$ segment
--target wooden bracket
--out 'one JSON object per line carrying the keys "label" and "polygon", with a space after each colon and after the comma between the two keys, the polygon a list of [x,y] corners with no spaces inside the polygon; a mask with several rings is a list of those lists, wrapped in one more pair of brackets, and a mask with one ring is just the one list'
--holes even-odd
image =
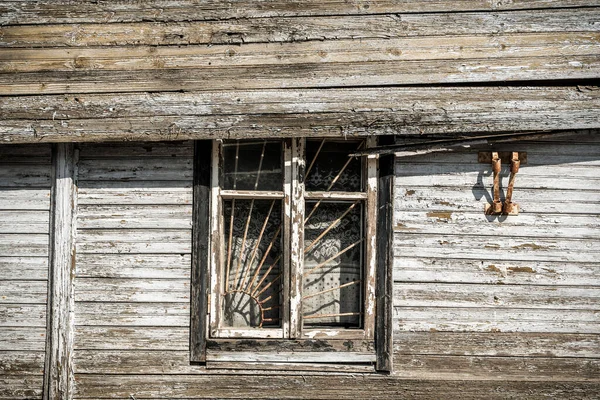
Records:
{"label": "wooden bracket", "polygon": [[[512,197],[516,176],[522,163],[521,156],[526,160],[526,153],[512,152],[493,152],[489,153],[479,152],[478,159],[479,162],[491,162],[492,166],[494,180],[493,187],[493,204],[486,204],[484,210],[486,215],[519,215],[519,208],[518,204],[512,202]],[[500,179],[501,163],[505,161],[510,164],[510,176],[504,203],[500,199]]]}

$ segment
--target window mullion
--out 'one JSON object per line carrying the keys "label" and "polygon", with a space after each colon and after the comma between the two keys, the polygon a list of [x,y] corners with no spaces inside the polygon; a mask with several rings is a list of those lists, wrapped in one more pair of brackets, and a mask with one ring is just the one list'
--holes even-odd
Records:
{"label": "window mullion", "polygon": [[304,183],[305,161],[304,157],[305,149],[305,139],[292,139],[292,163],[290,215],[291,228],[290,243],[290,289],[289,293],[290,299],[290,338],[300,338],[302,329],[302,302],[304,251]]}

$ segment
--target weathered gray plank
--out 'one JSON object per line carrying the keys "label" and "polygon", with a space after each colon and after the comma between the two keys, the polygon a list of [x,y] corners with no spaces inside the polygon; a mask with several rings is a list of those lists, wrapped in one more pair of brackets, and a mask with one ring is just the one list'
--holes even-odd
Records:
{"label": "weathered gray plank", "polygon": [[402,379],[379,376],[363,376],[359,375],[343,376],[275,376],[261,374],[232,378],[226,375],[198,376],[150,376],[146,375],[114,376],[108,377],[102,374],[78,374],[77,379],[78,383],[76,395],[81,398],[123,398],[133,394],[136,398],[162,397],[183,398],[271,398],[275,390],[279,398],[329,399],[350,398],[388,399],[395,398],[429,399],[454,395],[463,399],[480,399],[484,397],[488,399],[537,399],[550,398],[593,399],[600,388],[600,384],[596,382],[568,382],[564,381],[544,382],[433,380]]}
{"label": "weathered gray plank", "polygon": [[394,260],[394,280],[402,282],[421,282],[499,284],[519,284],[591,286],[600,286],[600,269],[596,262],[582,263],[563,261],[548,262],[535,259],[527,261],[508,261],[501,259],[503,257],[487,258],[476,257],[472,259],[458,258],[451,258],[443,255],[438,258],[432,257],[425,253],[412,257],[400,254]]}
{"label": "weathered gray plank", "polygon": [[572,334],[550,334],[530,333],[456,332],[396,332],[394,336],[394,344],[395,352],[400,355],[413,355],[426,354],[430,355],[479,356],[528,357],[560,357],[583,358],[598,358],[600,354],[600,335]]}
{"label": "weathered gray plank", "polygon": [[3,326],[0,330],[0,351],[14,350],[25,351],[31,351],[44,352],[46,339],[46,331],[45,327],[41,328],[25,327],[11,327]]}
{"label": "weathered gray plank", "polygon": [[46,327],[46,305],[36,304],[19,305],[13,304],[0,304],[0,326],[5,327]]}
{"label": "weathered gray plank", "polygon": [[156,350],[173,351],[184,351],[188,352],[189,346],[189,327],[159,327],[145,326],[141,327],[131,326],[108,327],[100,326],[76,326],[75,331],[75,338],[74,345],[76,350],[129,350],[152,351]]}
{"label": "weathered gray plank", "polygon": [[19,376],[26,375],[42,375],[44,371],[44,352],[7,351],[0,351],[0,376],[6,376],[15,375]]}
{"label": "weathered gray plank", "polygon": [[43,375],[35,376],[21,375],[23,376],[0,376],[0,399],[7,400],[42,398],[43,386]]}
{"label": "weathered gray plank", "polygon": [[[0,189],[0,209],[5,210],[49,210],[50,189],[4,188]],[[1,147],[9,147],[7,146],[0,146]]]}
{"label": "weathered gray plank", "polygon": [[395,254],[402,256],[419,257],[425,254],[431,257],[438,257],[440,254],[449,258],[483,259],[501,257],[504,262],[513,261],[554,261],[594,263],[598,260],[596,241],[591,240],[538,238],[488,237],[473,236],[433,235],[427,235],[395,233]]}
{"label": "weathered gray plank", "polygon": [[489,11],[596,6],[600,5],[596,0],[514,0],[510,2],[483,0],[441,0],[437,1],[417,0],[400,2],[391,0],[373,2],[351,3],[335,0],[319,1],[315,0],[305,1],[250,1],[236,2],[184,0],[171,1],[155,0],[139,3],[122,3],[118,2],[100,3],[81,3],[70,0],[53,1],[47,0],[35,2],[13,0],[2,2],[0,25],[17,24],[75,23],[105,23],[143,21],[180,21],[283,16],[318,15],[354,15],[389,13],[416,12]]}
{"label": "weathered gray plank", "polygon": [[[323,88],[357,86],[468,83],[537,80],[596,79],[600,70],[598,55],[589,51],[590,55],[559,56],[512,58],[470,58],[446,60],[326,62],[287,64],[248,65],[216,68],[211,65],[199,69],[195,61],[195,68],[176,68],[153,70],[105,70],[31,72],[24,74],[0,74],[1,95],[61,94],[66,93],[92,93],[165,91],[307,88]],[[190,138],[176,136],[174,140],[185,140]]]}
{"label": "weathered gray plank", "polygon": [[297,65],[300,70],[305,65],[328,63],[347,64],[385,61],[391,64],[410,61],[443,60],[447,63],[453,60],[486,59],[490,66],[502,66],[502,58],[520,58],[523,66],[537,58],[537,62],[543,65],[545,56],[564,57],[576,62],[579,56],[598,55],[599,38],[597,33],[564,32],[536,34],[508,34],[500,36],[452,36],[420,37],[382,40],[374,39],[326,41],[291,43],[262,43],[231,46],[172,46],[156,47],[138,46],[125,48],[117,46],[102,48],[64,48],[21,49],[0,48],[0,72],[14,74],[22,73],[95,70],[114,71],[126,70],[130,71],[197,68],[201,66],[209,66],[213,68],[234,67]]}
{"label": "weathered gray plank", "polygon": [[0,280],[0,303],[9,304],[46,304],[48,287],[48,283],[44,280],[40,281],[34,281]]}
{"label": "weathered gray plank", "polygon": [[24,256],[22,257],[4,257],[0,257],[0,280],[47,280],[48,274],[48,257],[43,256],[39,257]]}
{"label": "weathered gray plank", "polygon": [[[491,185],[482,186],[478,184],[469,190],[463,187],[459,188],[449,186],[425,186],[405,185],[403,181],[397,179],[395,206],[395,217],[399,219],[404,211],[414,211],[447,212],[449,217],[456,211],[467,212],[481,212],[484,202],[489,200]],[[519,205],[525,216],[530,213],[534,214],[565,215],[580,214],[597,216],[600,211],[600,192],[591,190],[587,191],[567,190],[549,187],[534,189],[520,187],[519,175],[517,181],[514,194],[514,199]],[[546,180],[549,186],[554,180]]]}
{"label": "weathered gray plank", "polygon": [[79,164],[79,180],[122,180],[126,181],[135,180],[164,180],[168,181],[187,180],[191,181],[192,177],[192,160],[187,158],[141,159],[126,158],[118,161],[107,159],[82,159]]}
{"label": "weathered gray plank", "polygon": [[[121,326],[128,327],[143,326],[166,327],[170,326],[175,327],[189,327],[189,303],[102,303],[92,302],[94,303],[75,302],[75,325],[94,326]],[[1,313],[2,308],[0,308],[0,317]]]}
{"label": "weathered gray plank", "polygon": [[[599,127],[600,90],[569,87],[511,88],[474,87],[470,88],[391,88],[308,90],[271,91],[179,94],[143,95],[93,96],[85,97],[85,113],[78,112],[75,99],[69,97],[67,101],[60,96],[15,98],[8,98],[13,105],[7,113],[15,113],[29,119],[38,101],[44,101],[64,118],[73,113],[85,118],[102,116],[105,103],[114,101],[116,114],[121,118],[99,119],[43,120],[22,120],[6,119],[0,121],[0,139],[6,142],[55,141],[74,139],[79,141],[126,140],[182,140],[188,138],[213,138],[218,135],[232,137],[326,135],[409,134],[525,130],[534,129],[586,129]],[[217,115],[210,112],[226,113],[234,115]],[[171,111],[175,113],[170,116],[160,116]],[[478,102],[471,101],[476,95]]]}
{"label": "weathered gray plank", "polygon": [[[80,159],[89,159],[108,158],[112,159],[120,157],[130,158],[169,157],[185,157],[189,158],[193,157],[193,150],[191,142],[179,142],[175,142],[121,143],[108,143],[88,144],[84,143],[79,145],[80,153]],[[114,107],[118,105],[113,103]]]}
{"label": "weathered gray plank", "polygon": [[5,188],[49,188],[50,184],[50,169],[49,165],[31,164],[0,164],[0,187]]}
{"label": "weathered gray plank", "polygon": [[585,333],[596,334],[600,333],[600,317],[597,311],[583,310],[557,310],[535,309],[501,308],[464,308],[394,307],[394,332],[407,331],[421,331],[478,332],[529,332],[552,333]]}
{"label": "weathered gray plank", "polygon": [[107,254],[130,253],[141,253],[146,254],[150,253],[169,254],[189,254],[191,251],[191,230],[146,230],[142,229],[138,230],[119,229],[117,230],[82,230],[78,232],[76,247],[78,254],[89,253],[103,253]]}
{"label": "weathered gray plank", "polygon": [[61,143],[53,147],[52,157],[53,179],[51,206],[51,219],[50,228],[51,232],[49,254],[48,315],[44,378],[44,398],[58,398],[71,399],[73,391],[72,355],[73,341],[73,313],[74,309],[73,286],[73,281],[75,274],[75,258],[74,245],[75,235],[76,173],[77,155],[73,143]]}
{"label": "weathered gray plank", "polygon": [[0,210],[0,233],[16,233],[47,234],[49,227],[49,213],[46,211],[6,211]]}
{"label": "weathered gray plank", "polygon": [[[164,92],[151,93],[54,95],[19,97],[4,97],[0,115],[4,119],[30,119],[33,114],[38,119],[50,120],[169,116],[193,116],[217,114],[285,114],[353,112],[379,112],[387,110],[399,114],[408,123],[420,125],[424,122],[432,124],[451,124],[454,117],[471,118],[473,114],[487,123],[498,113],[525,111],[533,113],[548,109],[571,111],[587,106],[600,107],[600,90],[596,87],[557,86],[523,87],[452,87],[389,88],[383,87],[321,90],[317,89],[204,91],[176,93]],[[111,150],[123,156],[141,156],[154,153],[145,150],[150,143],[123,146],[98,145],[99,157],[107,157]],[[597,132],[573,132],[575,137],[563,136],[579,144],[585,137],[588,141],[597,136]],[[94,145],[82,146],[82,158],[95,157]],[[545,143],[542,147],[534,147],[529,150],[542,151],[553,143]],[[187,144],[178,150],[166,148],[165,153],[169,151],[187,151]],[[589,155],[589,151],[583,150],[582,154]],[[530,142],[522,145],[532,147]]]}
{"label": "weathered gray plank", "polygon": [[465,307],[480,308],[490,307],[495,308],[513,308],[571,310],[597,310],[600,299],[600,287],[535,286],[531,285],[489,285],[467,284],[448,284],[436,283],[434,287],[429,283],[396,283],[394,285],[394,307],[424,307],[461,308]]}
{"label": "weathered gray plank", "polygon": [[[121,206],[111,205],[107,206],[101,205],[79,205],[78,210],[78,229],[129,229],[133,228],[138,229],[151,229],[155,228],[170,229],[191,229],[192,221],[192,209],[191,205],[150,205]],[[0,223],[0,231],[2,226]]]}
{"label": "weathered gray plank", "polygon": [[[394,230],[400,233],[436,234],[445,235],[470,235],[493,236],[532,237],[541,238],[545,237],[589,239],[600,239],[600,216],[582,215],[537,214],[521,212],[518,218],[505,218],[500,221],[494,217],[487,216],[482,212],[483,205],[488,202],[481,201],[479,212],[445,211],[400,211],[396,214]],[[522,196],[514,195],[513,201],[519,203]]]}
{"label": "weathered gray plank", "polygon": [[475,379],[516,381],[526,380],[533,381],[547,381],[562,380],[574,382],[579,381],[596,381],[600,370],[600,361],[596,359],[554,358],[497,357],[459,356],[403,355],[395,358],[394,374],[405,378],[428,379],[466,379],[470,380]]}
{"label": "weathered gray plank", "polygon": [[94,254],[77,254],[77,278],[124,278],[151,279],[153,278],[190,280],[191,256],[188,254],[168,254],[154,255],[150,254],[136,255]]}
{"label": "weathered gray plank", "polygon": [[393,38],[411,36],[469,35],[482,34],[599,31],[598,19],[600,11],[596,8],[577,8],[573,9],[549,9],[503,12],[434,13],[420,14],[354,15],[330,17],[274,17],[257,19],[236,19],[224,21],[196,21],[160,24],[155,22],[96,24],[17,25],[0,27],[0,45],[7,47],[27,47],[145,45],[179,45],[302,41],[377,38]]}
{"label": "weathered gray plank", "polygon": [[159,279],[110,279],[83,278],[75,280],[74,286],[75,292],[75,298],[79,301],[90,302],[94,301],[107,302],[149,302],[180,303],[189,301],[190,297],[190,284],[189,280]]}
{"label": "weathered gray plank", "polygon": [[[89,205],[182,205],[192,205],[192,199],[191,182],[179,181],[179,188],[174,184],[178,182],[171,182],[166,185],[169,187],[146,188],[142,187],[136,188],[120,187],[103,187],[105,182],[90,182],[80,185],[78,192],[78,203],[80,206]],[[97,187],[90,187],[92,184]]]}
{"label": "weathered gray plank", "polygon": [[38,257],[47,256],[48,252],[49,236],[46,234],[0,234],[0,257],[8,256],[11,257],[26,257],[31,256]]}

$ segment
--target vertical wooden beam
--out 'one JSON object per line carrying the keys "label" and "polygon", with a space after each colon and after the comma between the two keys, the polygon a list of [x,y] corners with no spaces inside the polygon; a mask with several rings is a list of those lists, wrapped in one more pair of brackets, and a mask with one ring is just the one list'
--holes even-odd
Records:
{"label": "vertical wooden beam", "polygon": [[[393,322],[392,318],[393,306],[393,231],[392,227],[393,211],[394,167],[394,154],[380,156],[379,163],[377,209],[377,254],[376,305],[377,309],[376,324],[376,370],[383,372],[391,372],[392,368],[393,342]],[[394,137],[380,137],[379,146],[394,144]]]}
{"label": "vertical wooden beam", "polygon": [[[302,306],[304,253],[304,216],[305,212],[304,191],[305,167],[305,138],[293,138],[291,142],[291,153],[286,158],[286,174],[292,173],[288,180],[286,175],[286,198],[284,203],[286,208],[285,231],[285,243],[290,243],[287,256],[290,274],[289,279],[289,300],[290,308],[289,338],[300,338],[303,324]],[[290,141],[286,141],[286,149]],[[292,162],[288,168],[288,161]]]}
{"label": "vertical wooden beam", "polygon": [[52,163],[52,175],[50,235],[49,282],[47,322],[47,335],[43,399],[71,399],[73,392],[73,370],[72,361],[73,339],[73,318],[74,300],[73,296],[74,258],[75,206],[76,200],[74,179],[75,175],[76,155],[73,144],[60,143],[53,146]]}
{"label": "vertical wooden beam", "polygon": [[192,253],[191,314],[190,337],[190,361],[195,362],[206,362],[206,356],[207,316],[209,291],[208,286],[208,277],[210,257],[210,237],[211,233],[210,220],[211,180],[212,146],[212,141],[208,140],[195,141],[194,153],[193,202]]}

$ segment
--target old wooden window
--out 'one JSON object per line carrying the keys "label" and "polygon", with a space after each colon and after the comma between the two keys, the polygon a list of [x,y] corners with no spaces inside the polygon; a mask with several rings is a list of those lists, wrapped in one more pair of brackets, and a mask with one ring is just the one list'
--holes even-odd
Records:
{"label": "old wooden window", "polygon": [[[205,280],[198,303],[207,311],[195,328],[205,330],[204,347],[208,342],[208,351],[200,356],[192,348],[192,359],[235,362],[262,361],[353,363],[371,364],[376,361],[374,339],[375,322],[377,171],[377,160],[373,157],[348,157],[353,153],[368,147],[370,140],[316,139],[289,139],[283,140],[216,141],[212,144],[210,190],[210,223],[208,273],[197,271],[196,276]],[[209,300],[203,305],[202,296],[207,295]],[[202,190],[208,190],[205,177]],[[333,350],[327,353],[321,352],[323,348]]]}

